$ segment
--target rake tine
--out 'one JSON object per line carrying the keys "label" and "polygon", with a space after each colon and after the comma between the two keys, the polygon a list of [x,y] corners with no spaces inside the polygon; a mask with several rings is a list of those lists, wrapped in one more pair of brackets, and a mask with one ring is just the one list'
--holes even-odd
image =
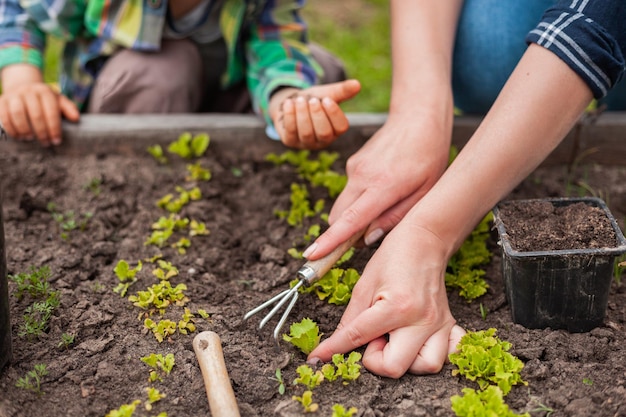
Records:
{"label": "rake tine", "polygon": [[275,328],[274,333],[274,338],[277,344],[278,344],[279,340],[279,334],[281,329],[285,323],[287,319],[287,318],[294,306],[297,301],[299,294],[297,291],[293,294],[291,302],[289,304],[286,308],[281,318]]}
{"label": "rake tine", "polygon": [[263,328],[264,326],[276,313],[288,300],[291,297],[293,293],[297,293],[298,289],[303,283],[303,281],[299,281],[294,287],[289,290],[269,313],[265,317],[261,322],[259,326],[259,329]]}
{"label": "rake tine", "polygon": [[263,309],[272,304],[277,300],[281,298],[291,291],[291,289],[287,289],[278,294],[255,308],[246,313],[244,317],[244,320],[246,320]]}

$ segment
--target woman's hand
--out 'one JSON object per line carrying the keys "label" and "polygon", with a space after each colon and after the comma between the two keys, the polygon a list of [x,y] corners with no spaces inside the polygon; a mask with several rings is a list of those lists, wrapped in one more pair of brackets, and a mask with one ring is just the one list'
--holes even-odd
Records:
{"label": "woman's hand", "polygon": [[454,352],[465,331],[457,325],[449,310],[444,278],[448,253],[443,242],[427,230],[400,223],[385,239],[368,264],[353,291],[351,300],[335,332],[318,346],[309,356],[309,362],[330,361],[333,354],[349,352],[363,345],[367,345],[362,361],[365,367],[372,372],[382,376],[398,378],[408,372],[416,374],[429,374],[439,372],[446,361],[449,353]]}
{"label": "woman's hand", "polygon": [[38,69],[30,65],[24,64],[16,64],[3,69],[2,74],[3,93],[0,97],[0,121],[8,135],[17,140],[28,141],[37,139],[42,146],[61,145],[61,118],[65,117],[72,121],[78,121],[80,114],[78,108],[70,99],[54,91],[52,87],[43,82],[41,75]]}
{"label": "woman's hand", "polygon": [[286,146],[299,149],[309,149],[313,150],[325,148],[335,141],[339,136],[347,131],[349,127],[348,119],[339,106],[340,103],[354,97],[360,90],[360,83],[356,80],[348,80],[340,82],[316,86],[302,90],[290,88],[281,89],[270,98],[270,114],[281,140]]}

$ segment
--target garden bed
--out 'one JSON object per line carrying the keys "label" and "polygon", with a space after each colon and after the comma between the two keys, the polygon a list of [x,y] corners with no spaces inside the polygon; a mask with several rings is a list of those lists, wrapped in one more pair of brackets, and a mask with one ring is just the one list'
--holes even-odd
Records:
{"label": "garden bed", "polygon": [[[180,214],[205,223],[211,234],[194,238],[183,256],[173,248],[144,245],[154,222],[166,214],[155,202],[185,183],[186,161],[168,154],[169,164],[160,166],[144,149],[151,144],[172,142],[180,132],[173,126],[152,141],[146,130],[104,133],[74,132],[67,147],[57,151],[0,143],[0,176],[3,186],[7,265],[8,273],[13,275],[46,265],[51,271],[50,287],[60,292],[60,307],[53,313],[48,331],[34,340],[18,336],[30,296],[17,300],[15,283],[9,283],[13,336],[13,360],[0,376],[0,417],[41,415],[78,416],[104,416],[112,409],[146,398],[145,387],[155,387],[166,396],[148,412],[141,406],[134,415],[202,416],[210,414],[201,374],[191,342],[198,331],[211,330],[221,336],[226,364],[242,416],[302,416],[301,406],[290,397],[302,394],[302,388],[290,385],[306,356],[283,341],[277,350],[271,335],[274,321],[261,331],[256,329],[260,316],[243,322],[243,314],[288,286],[302,262],[286,254],[295,245],[302,249],[306,228],[291,227],[273,212],[289,208],[290,184],[303,182],[289,165],[278,166],[264,160],[268,152],[283,153],[284,147],[265,138],[257,123],[237,130],[231,126],[205,130],[214,138],[205,155],[198,160],[213,173],[211,180],[198,182],[203,198],[184,207]],[[505,401],[518,412],[530,411],[533,416],[548,416],[548,408],[563,416],[626,416],[626,283],[612,282],[605,324],[587,333],[571,334],[561,330],[530,330],[513,323],[502,289],[499,250],[494,233],[488,243],[494,259],[486,268],[487,294],[470,304],[451,290],[449,307],[461,326],[470,330],[496,328],[498,337],[513,344],[511,352],[525,363],[522,376],[529,386],[515,386]],[[330,416],[333,403],[359,409],[357,416],[451,416],[450,397],[461,393],[461,388],[477,386],[451,373],[454,367],[448,363],[438,375],[424,376],[407,375],[397,380],[378,377],[363,369],[360,377],[350,384],[324,383],[313,392],[320,409],[315,415]],[[171,278],[172,285],[186,284],[187,306],[196,316],[197,331],[188,335],[176,333],[161,343],[143,327],[142,310],[112,290],[120,283],[113,270],[120,259],[133,265],[143,259],[144,267],[128,295],[157,283],[148,260],[160,252],[179,269],[179,275]],[[571,171],[559,163],[538,168],[509,198],[551,197],[592,193],[604,199],[623,229],[626,216],[626,166],[587,163],[579,159]],[[301,296],[287,323],[308,317],[317,322],[325,335],[332,333],[344,309],[308,295]],[[171,373],[160,382],[149,382],[150,368],[139,359],[153,353],[174,355],[176,363]],[[59,213],[92,214],[85,231],[71,230],[65,238],[49,210],[52,201]],[[377,124],[365,124],[334,149],[341,154],[333,169],[343,173],[345,159]],[[48,375],[42,379],[41,395],[16,387],[16,382],[37,364],[47,364]],[[358,249],[347,266],[361,271],[375,249]],[[279,367],[287,384],[286,395],[280,395],[274,373]],[[185,308],[171,305],[165,316],[178,321]],[[63,334],[74,336],[74,342],[66,347],[61,343]],[[324,197],[322,190],[313,189],[315,199]],[[206,310],[210,317],[201,319],[197,310]]]}

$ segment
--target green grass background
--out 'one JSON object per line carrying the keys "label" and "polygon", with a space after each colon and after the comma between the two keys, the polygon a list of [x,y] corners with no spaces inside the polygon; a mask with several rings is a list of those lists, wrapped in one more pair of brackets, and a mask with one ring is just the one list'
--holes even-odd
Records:
{"label": "green grass background", "polygon": [[[362,89],[358,96],[342,105],[346,112],[386,112],[388,108],[391,76],[389,13],[388,0],[349,0],[345,1],[329,0],[310,0],[303,9],[303,15],[309,27],[309,38],[337,55],[345,64],[349,77],[358,79],[362,85]],[[62,44],[54,39],[50,39],[46,52],[44,77],[47,82],[56,82],[57,70]]]}

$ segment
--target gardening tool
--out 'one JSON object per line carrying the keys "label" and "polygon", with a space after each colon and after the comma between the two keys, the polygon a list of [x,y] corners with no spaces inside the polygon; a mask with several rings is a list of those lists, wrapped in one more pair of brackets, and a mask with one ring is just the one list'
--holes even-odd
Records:
{"label": "gardening tool", "polygon": [[273,336],[278,344],[280,331],[294,306],[298,298],[299,294],[298,289],[304,285],[310,285],[324,276],[343,255],[360,239],[364,232],[364,229],[354,235],[331,252],[322,258],[314,261],[308,261],[296,272],[296,276],[299,280],[298,283],[291,288],[283,291],[245,314],[244,319],[245,320],[267,307],[275,303],[277,303],[266,316],[261,321],[258,329],[262,329],[273,316],[280,310],[282,306],[289,302],[275,328]]}
{"label": "gardening tool", "polygon": [[208,331],[204,331],[195,336],[192,344],[200,365],[212,417],[240,417],[239,411],[225,364],[219,335],[214,332]]}

